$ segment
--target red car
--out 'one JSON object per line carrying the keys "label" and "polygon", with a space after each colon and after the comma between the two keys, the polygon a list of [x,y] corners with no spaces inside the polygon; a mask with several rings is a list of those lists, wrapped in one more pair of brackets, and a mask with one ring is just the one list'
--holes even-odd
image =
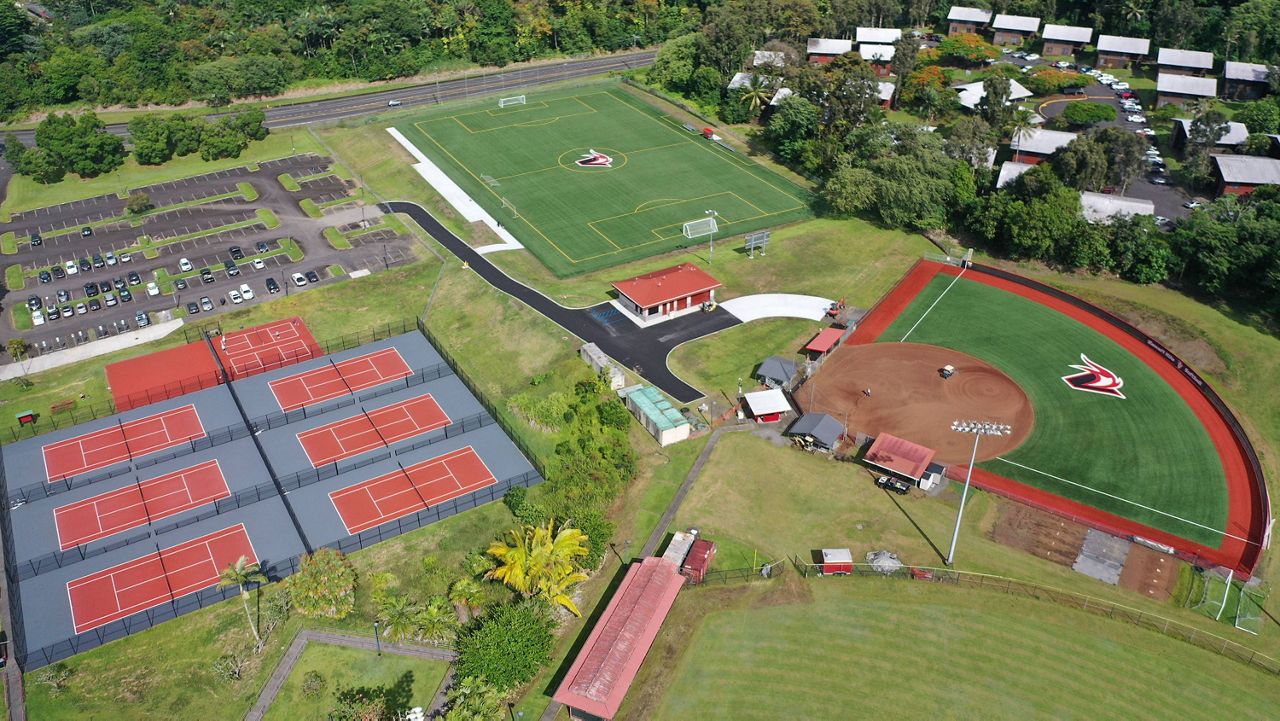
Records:
{"label": "red car", "polygon": [[1135,93],[1127,90],[1122,92],[1119,96],[1122,99],[1131,99],[1136,97]]}

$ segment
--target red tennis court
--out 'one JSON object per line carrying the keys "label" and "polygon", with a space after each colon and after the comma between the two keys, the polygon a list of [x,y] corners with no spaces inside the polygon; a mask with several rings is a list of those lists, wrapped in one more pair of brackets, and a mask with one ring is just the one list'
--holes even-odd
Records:
{"label": "red tennis court", "polygon": [[42,448],[47,478],[51,482],[139,457],[206,436],[205,432],[194,405],[187,405],[165,412],[116,425],[97,431],[47,445]]}
{"label": "red tennis court", "polygon": [[232,380],[295,364],[323,354],[309,330],[300,318],[295,317],[233,332],[227,333],[213,340],[214,348]]}
{"label": "red tennis court", "polygon": [[412,371],[396,348],[387,348],[382,350],[324,366],[310,371],[272,381],[268,384],[282,410],[290,411],[359,391],[410,375]]}
{"label": "red tennis court", "polygon": [[75,632],[79,634],[213,585],[218,581],[221,570],[244,555],[252,562],[258,562],[245,528],[239,524],[69,582],[67,586]]}
{"label": "red tennis court", "polygon": [[330,498],[349,533],[354,534],[494,484],[497,480],[471,446],[329,493]]}
{"label": "red tennis court", "polygon": [[430,394],[402,402],[298,433],[297,437],[313,466],[318,467],[360,454],[446,426],[451,422],[447,415]]}
{"label": "red tennis court", "polygon": [[200,464],[85,499],[53,510],[61,551],[138,527],[229,496],[230,492],[217,460],[211,460]]}

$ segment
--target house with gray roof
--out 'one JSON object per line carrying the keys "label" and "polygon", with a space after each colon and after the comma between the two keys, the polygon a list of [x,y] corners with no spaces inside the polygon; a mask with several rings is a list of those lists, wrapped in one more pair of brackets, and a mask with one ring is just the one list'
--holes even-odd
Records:
{"label": "house with gray roof", "polygon": [[1208,52],[1166,48],[1160,48],[1157,59],[1159,73],[1203,76],[1213,69],[1214,63],[1214,57],[1212,53]]}
{"label": "house with gray roof", "polygon": [[988,26],[992,17],[992,11],[984,9],[960,6],[951,6],[947,18],[949,24],[948,35],[967,34],[978,34]]}
{"label": "house with gray roof", "polygon": [[1034,128],[1016,133],[1010,144],[1010,149],[1014,151],[1014,161],[1033,165],[1038,164],[1058,150],[1068,144],[1077,137],[1076,133],[1057,131],[1041,128]]}
{"label": "house with gray roof", "polygon": [[[1215,145],[1227,148],[1235,148],[1243,144],[1249,136],[1248,128],[1244,124],[1230,120]],[[1181,149],[1185,147],[1189,139],[1192,121],[1185,118],[1174,119],[1171,141],[1172,145],[1175,149]]]}
{"label": "house with gray roof", "polygon": [[809,38],[807,42],[807,58],[810,63],[826,63],[841,55],[852,52],[854,43],[849,39],[813,38]]}
{"label": "house with gray roof", "polygon": [[994,45],[1020,45],[1037,33],[1041,20],[1036,17],[998,14],[992,22],[992,27],[995,31],[993,41]]}
{"label": "house with gray roof", "polygon": [[1084,191],[1081,195],[1082,214],[1088,222],[1100,224],[1108,224],[1120,217],[1143,215],[1155,215],[1155,210],[1153,201],[1138,198]]}
{"label": "house with gray roof", "polygon": [[1097,68],[1128,68],[1132,62],[1145,60],[1150,53],[1150,39],[1109,35],[1100,35],[1096,45],[1097,53],[1096,64]]}
{"label": "house with gray roof", "polygon": [[[960,85],[953,88],[959,95],[960,104],[968,110],[974,110],[985,95],[985,91],[982,81],[977,82]],[[1009,105],[1032,96],[1032,92],[1015,80],[1010,80],[1010,92]]]}
{"label": "house with gray roof", "polygon": [[796,420],[786,432],[787,435],[797,439],[808,448],[825,452],[830,452],[836,448],[845,432],[844,427],[840,421],[825,413],[807,413]]}
{"label": "house with gray roof", "polygon": [[796,375],[797,369],[796,363],[778,356],[771,356],[762,361],[754,376],[768,388],[781,388],[789,390],[792,382]]}
{"label": "house with gray roof", "polygon": [[1224,68],[1224,74],[1223,97],[1232,100],[1247,100],[1261,98],[1269,91],[1269,74],[1268,67],[1263,64],[1232,61],[1226,61]]}
{"label": "house with gray roof", "polygon": [[1280,159],[1265,157],[1228,154],[1212,155],[1214,166],[1214,173],[1218,181],[1218,194],[1247,195],[1262,185],[1280,185]]}
{"label": "house with gray roof", "polygon": [[1190,100],[1201,98],[1214,98],[1217,94],[1217,78],[1211,78],[1161,72],[1157,77],[1157,108],[1169,104],[1182,104]]}
{"label": "house with gray roof", "polygon": [[1044,39],[1042,54],[1046,56],[1060,56],[1073,55],[1090,42],[1093,35],[1093,29],[1089,27],[1046,24],[1040,36]]}

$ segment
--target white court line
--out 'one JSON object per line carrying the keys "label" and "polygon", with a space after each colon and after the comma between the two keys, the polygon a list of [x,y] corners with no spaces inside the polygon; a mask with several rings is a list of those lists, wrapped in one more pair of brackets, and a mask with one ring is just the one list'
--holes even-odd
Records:
{"label": "white court line", "polygon": [[1254,545],[1261,545],[1254,541],[1229,533],[1224,530],[1215,528],[1187,519],[1175,515],[1098,489],[1015,462],[1002,457],[996,458],[1001,461],[1079,488],[1120,501],[1151,512],[1237,540]]}
{"label": "white court line", "polygon": [[929,314],[938,303],[964,274],[967,269],[962,267],[960,273],[956,275],[952,282],[947,287],[929,307],[924,313],[898,342],[904,342],[918,326]]}

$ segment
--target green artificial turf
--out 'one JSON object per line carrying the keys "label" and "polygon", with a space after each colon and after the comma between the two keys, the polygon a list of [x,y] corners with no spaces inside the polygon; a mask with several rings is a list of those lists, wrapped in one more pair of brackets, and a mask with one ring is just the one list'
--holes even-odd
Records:
{"label": "green artificial turf", "polygon": [[[707,244],[708,238],[684,238],[682,225],[718,212],[718,239],[810,217],[807,192],[739,154],[722,148],[612,84],[600,84],[568,91],[529,94],[527,104],[498,109],[496,99],[411,118],[397,128],[558,275],[564,276],[607,267],[692,244]],[[582,167],[575,162],[593,150],[609,155],[611,167]]]}
{"label": "green artificial turf", "polygon": [[[1035,428],[1028,440],[1014,452],[980,465],[992,472],[1211,547],[1218,547],[1226,521],[1228,496],[1222,464],[1204,427],[1179,395],[1152,369],[1109,339],[1069,317],[1014,294],[963,278],[947,291],[953,277],[937,276],[883,334],[880,341],[898,341],[924,316],[907,340],[953,348],[987,361],[1010,376],[1027,392],[1035,411]],[[1082,353],[1122,377],[1124,398],[1078,391],[1065,384],[1061,377],[1074,373]],[[945,297],[928,310],[945,290]]]}

